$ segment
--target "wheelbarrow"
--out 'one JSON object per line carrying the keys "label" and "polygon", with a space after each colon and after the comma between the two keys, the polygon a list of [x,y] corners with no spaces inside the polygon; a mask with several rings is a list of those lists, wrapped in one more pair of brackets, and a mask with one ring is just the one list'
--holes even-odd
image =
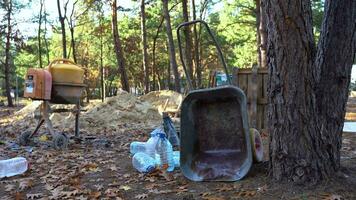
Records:
{"label": "wheelbarrow", "polygon": [[[36,69],[32,68],[28,70],[25,80],[25,87],[24,96],[36,100],[43,100],[39,108],[39,113],[35,112],[34,117],[39,120],[34,131],[26,131],[21,134],[19,138],[19,143],[22,145],[28,145],[31,139],[38,131],[41,126],[45,123],[47,129],[53,138],[53,145],[55,149],[65,149],[68,144],[68,137],[63,133],[58,133],[54,131],[50,117],[51,113],[58,112],[72,112],[75,116],[75,138],[79,138],[79,125],[80,103],[80,98],[85,85],[83,81],[84,70],[79,67],[73,62],[67,59],[56,59],[50,63],[47,69]],[[56,104],[75,104],[74,109],[60,109],[52,110],[50,105],[53,103]]]}
{"label": "wheelbarrow", "polygon": [[[250,135],[248,120],[246,97],[243,91],[238,87],[231,85],[231,81],[227,66],[220,47],[210,29],[207,23],[201,20],[197,20],[180,24],[177,29],[178,42],[180,58],[188,83],[189,91],[190,91],[182,103],[181,110],[181,128],[180,137],[181,143],[180,147],[181,153],[180,162],[181,170],[184,176],[193,181],[234,181],[239,180],[247,174],[252,164],[255,144],[255,139],[251,140],[252,136],[260,139],[258,132],[252,130]],[[203,24],[216,47],[218,55],[225,71],[227,77],[228,85],[213,88],[203,89],[194,89],[182,54],[181,35],[180,33],[182,28],[197,23]],[[256,140],[259,150],[262,148],[260,140]],[[260,152],[259,159],[262,155]]]}

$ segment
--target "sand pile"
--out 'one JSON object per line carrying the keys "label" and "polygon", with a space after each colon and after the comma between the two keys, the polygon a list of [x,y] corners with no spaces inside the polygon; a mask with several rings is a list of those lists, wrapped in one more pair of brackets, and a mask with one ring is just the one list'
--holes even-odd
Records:
{"label": "sand pile", "polygon": [[138,98],[141,100],[146,101],[150,103],[161,113],[164,111],[172,111],[177,110],[179,109],[183,99],[183,95],[174,91],[168,90],[162,90],[158,91],[154,91],[150,92],[147,94],[140,97]]}
{"label": "sand pile", "polygon": [[[182,95],[173,91],[164,90],[162,91],[152,92],[138,98],[132,94],[125,92],[120,92],[117,96],[107,98],[105,102],[101,103],[101,101],[97,100],[92,101],[91,103],[82,108],[86,112],[81,112],[80,117],[80,129],[83,130],[99,132],[104,129],[112,129],[116,130],[123,126],[127,127],[131,127],[139,125],[143,127],[152,128],[162,123],[162,117],[160,114],[159,109],[163,109],[166,104],[166,109],[177,109],[182,101]],[[20,127],[20,130],[24,130],[28,128],[33,129],[36,127],[37,121],[32,114],[38,110],[42,101],[35,101],[16,113],[9,122],[10,127]],[[70,113],[53,113],[50,119],[52,122],[55,129],[59,131],[74,130],[75,120],[74,114]],[[74,108],[74,105],[56,105],[51,105],[52,110],[62,108]]]}

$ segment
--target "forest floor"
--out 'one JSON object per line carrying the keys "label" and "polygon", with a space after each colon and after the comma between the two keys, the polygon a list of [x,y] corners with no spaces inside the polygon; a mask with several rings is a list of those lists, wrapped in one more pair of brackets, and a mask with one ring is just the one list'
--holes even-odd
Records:
{"label": "forest floor", "polygon": [[[133,126],[124,123],[117,125],[116,129],[106,130],[81,128],[81,135],[88,139],[81,142],[71,141],[67,150],[57,151],[51,147],[51,139],[43,140],[36,137],[31,149],[27,148],[11,148],[8,142],[15,142],[21,128],[8,125],[6,131],[0,130],[0,159],[18,156],[26,157],[30,164],[30,169],[22,175],[0,179],[0,199],[158,199],[200,199],[207,200],[240,199],[320,199],[328,200],[335,199],[356,199],[356,133],[344,133],[341,156],[341,170],[332,178],[316,186],[297,186],[290,183],[277,183],[268,176],[268,162],[254,164],[247,176],[242,181],[230,182],[193,182],[186,179],[178,169],[171,173],[163,173],[159,171],[147,175],[139,173],[132,167],[129,145],[132,141],[146,141],[151,129],[147,128],[147,124],[137,124]],[[15,110],[0,107],[0,120],[12,115]]]}

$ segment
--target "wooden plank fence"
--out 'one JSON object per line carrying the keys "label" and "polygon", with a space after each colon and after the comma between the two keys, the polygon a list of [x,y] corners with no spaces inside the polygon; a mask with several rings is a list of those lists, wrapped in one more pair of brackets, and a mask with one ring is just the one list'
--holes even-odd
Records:
{"label": "wooden plank fence", "polygon": [[267,68],[259,68],[255,66],[251,68],[234,68],[232,75],[232,83],[237,86],[243,90],[247,98],[249,121],[250,127],[253,127],[261,131],[262,130],[267,128],[267,101],[268,103],[267,94],[267,86],[268,72]]}

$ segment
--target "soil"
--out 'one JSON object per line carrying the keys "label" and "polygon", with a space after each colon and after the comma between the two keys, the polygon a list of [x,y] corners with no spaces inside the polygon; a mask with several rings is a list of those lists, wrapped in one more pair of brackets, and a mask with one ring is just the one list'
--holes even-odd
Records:
{"label": "soil", "polygon": [[[268,161],[254,164],[246,177],[240,181],[232,182],[194,182],[185,178],[178,168],[170,174],[157,171],[151,174],[141,174],[134,169],[131,164],[131,156],[129,152],[129,144],[133,141],[146,141],[154,126],[161,124],[160,119],[150,120],[150,122],[136,122],[128,120],[121,122],[109,121],[114,124],[108,128],[106,125],[96,124],[97,127],[84,125],[81,129],[82,142],[71,139],[67,150],[57,151],[52,148],[51,137],[46,141],[35,136],[32,146],[32,151],[24,147],[10,149],[9,142],[15,142],[18,135],[30,125],[22,119],[18,119],[21,123],[8,122],[9,116],[0,115],[0,123],[0,157],[5,158],[20,156],[27,158],[30,164],[30,169],[24,174],[8,178],[0,179],[0,199],[153,199],[157,200],[166,199],[201,199],[210,200],[233,199],[343,199],[356,199],[356,133],[344,133],[341,154],[341,170],[330,179],[323,182],[316,186],[300,186],[289,183],[277,183],[268,176]],[[98,109],[111,109],[109,101],[103,104],[99,103],[88,110]],[[125,107],[132,108],[137,108],[129,99],[125,99]],[[69,137],[73,135],[73,129],[64,129]],[[132,102],[141,102],[138,107],[146,104],[136,99]],[[263,134],[264,144],[267,144],[267,136]],[[40,134],[46,133],[45,128],[40,128]],[[116,101],[112,102],[115,107],[119,106]],[[95,120],[95,115],[89,115]],[[111,110],[112,116],[115,110]],[[16,117],[11,119],[17,121]],[[110,114],[105,117],[110,118]]]}

